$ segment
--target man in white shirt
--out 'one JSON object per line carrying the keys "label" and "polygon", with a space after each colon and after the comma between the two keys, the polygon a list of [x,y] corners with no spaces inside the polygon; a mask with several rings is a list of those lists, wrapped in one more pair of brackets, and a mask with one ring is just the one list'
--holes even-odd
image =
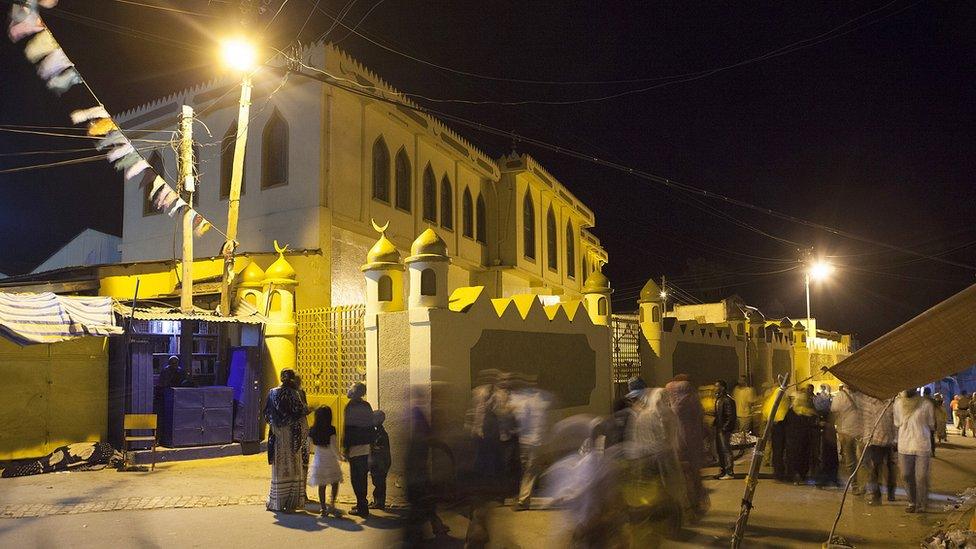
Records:
{"label": "man in white shirt", "polygon": [[899,463],[903,479],[907,487],[909,496],[909,505],[905,510],[909,513],[922,513],[926,511],[928,495],[928,477],[931,454],[931,433],[935,428],[935,422],[933,406],[928,400],[919,396],[915,389],[908,391],[894,403],[894,423],[898,430],[898,445]]}
{"label": "man in white shirt", "polygon": [[[854,473],[858,459],[858,439],[862,436],[863,426],[862,412],[851,390],[842,385],[830,404],[830,412],[834,413],[837,436],[837,445],[840,461],[840,472],[848,478]],[[863,493],[856,476],[851,483],[852,493],[856,495]]]}
{"label": "man in white shirt", "polygon": [[519,452],[522,473],[515,510],[519,511],[529,509],[531,494],[539,472],[538,453],[543,440],[547,424],[547,417],[550,400],[549,394],[535,387],[535,376],[520,376],[515,383],[509,401],[517,423]]}
{"label": "man in white shirt", "polygon": [[746,376],[740,376],[739,380],[732,393],[733,400],[735,401],[738,430],[751,433],[753,429],[752,407],[756,399],[755,391],[748,383]]}

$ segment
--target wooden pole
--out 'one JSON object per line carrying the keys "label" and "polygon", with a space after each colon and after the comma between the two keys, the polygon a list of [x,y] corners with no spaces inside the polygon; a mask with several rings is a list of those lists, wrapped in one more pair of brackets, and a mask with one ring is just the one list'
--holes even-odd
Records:
{"label": "wooden pole", "polygon": [[736,522],[734,533],[731,543],[732,549],[738,549],[742,541],[750,512],[753,506],[752,502],[759,479],[759,470],[762,463],[766,445],[770,437],[775,420],[776,412],[787,389],[791,373],[788,372],[782,376],[771,411],[762,435],[754,449],[750,470],[746,479],[746,488],[741,503],[740,513]]}
{"label": "wooden pole", "polygon": [[194,112],[191,106],[183,105],[181,122],[180,161],[179,166],[182,188],[185,194],[185,199],[190,206],[183,214],[182,221],[182,278],[180,308],[184,315],[193,311],[193,261],[194,255],[193,246],[192,209],[195,186],[193,166],[192,127]]}
{"label": "wooden pole", "polygon": [[225,243],[222,250],[224,265],[221,287],[220,311],[222,316],[231,316],[230,291],[230,286],[233,274],[234,254],[237,244],[237,235],[240,197],[244,168],[244,161],[248,127],[249,123],[249,113],[252,84],[250,74],[245,71],[242,81],[235,147],[228,201],[228,220]]}

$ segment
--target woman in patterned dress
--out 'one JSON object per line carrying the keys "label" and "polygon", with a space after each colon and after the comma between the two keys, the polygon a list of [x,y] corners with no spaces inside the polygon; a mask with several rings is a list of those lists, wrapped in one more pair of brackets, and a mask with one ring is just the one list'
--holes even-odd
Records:
{"label": "woman in patterned dress", "polygon": [[299,389],[300,382],[294,370],[285,369],[280,374],[281,385],[270,390],[267,399],[264,411],[265,418],[270,427],[268,446],[268,458],[272,468],[271,488],[266,508],[271,511],[291,512],[304,509],[306,497],[306,473],[308,450],[308,436],[307,409]]}

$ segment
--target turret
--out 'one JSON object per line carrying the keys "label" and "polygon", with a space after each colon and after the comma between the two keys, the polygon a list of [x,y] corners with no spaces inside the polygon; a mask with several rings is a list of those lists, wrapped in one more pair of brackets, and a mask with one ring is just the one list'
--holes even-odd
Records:
{"label": "turret", "polygon": [[409,307],[447,308],[449,299],[448,286],[448,271],[450,260],[448,256],[446,243],[440,238],[434,230],[428,228],[418,236],[411,246],[411,254],[405,261],[408,267],[410,283],[409,298]]}
{"label": "turret", "polygon": [[602,272],[601,267],[598,267],[585,281],[582,290],[584,297],[584,304],[592,322],[597,325],[609,326],[611,312],[610,301],[609,297],[612,293],[609,280]]}
{"label": "turret", "polygon": [[663,300],[660,288],[653,279],[649,279],[640,292],[638,301],[639,309],[639,323],[645,338],[657,356],[661,356],[662,321],[663,311]]}
{"label": "turret", "polygon": [[264,281],[266,277],[266,273],[255,261],[251,261],[243,271],[240,276],[237,288],[237,302],[243,301],[254,307],[262,316],[265,312],[266,302],[266,297],[263,291]]}
{"label": "turret", "polygon": [[404,309],[403,298],[403,273],[404,267],[401,261],[400,255],[395,246],[384,234],[390,223],[380,227],[374,221],[373,226],[376,231],[380,233],[380,237],[367,254],[367,262],[361,268],[366,280],[366,315],[372,315],[379,313],[400,311]]}
{"label": "turret", "polygon": [[287,246],[280,247],[275,240],[274,245],[279,257],[267,268],[263,282],[263,288],[266,301],[262,303],[262,315],[267,311],[268,320],[265,329],[266,364],[270,364],[272,368],[266,368],[265,382],[270,386],[275,386],[282,370],[295,368],[297,359],[297,330],[295,310],[294,290],[297,285],[295,271],[284,256]]}

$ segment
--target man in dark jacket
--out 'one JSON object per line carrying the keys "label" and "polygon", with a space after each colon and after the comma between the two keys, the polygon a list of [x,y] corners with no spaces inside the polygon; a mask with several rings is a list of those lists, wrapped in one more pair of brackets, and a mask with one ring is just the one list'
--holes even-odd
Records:
{"label": "man in dark jacket", "polygon": [[715,415],[713,423],[715,434],[715,445],[721,469],[719,474],[715,478],[721,480],[733,479],[733,461],[730,443],[731,435],[735,429],[737,419],[735,402],[727,392],[727,383],[723,380],[717,380],[715,384]]}
{"label": "man in dark jacket", "polygon": [[376,431],[374,423],[373,411],[369,403],[362,399],[366,393],[366,386],[361,383],[354,383],[347,393],[349,401],[345,408],[344,417],[344,430],[342,444],[343,450],[349,463],[351,482],[357,502],[350,514],[365,517],[369,516],[368,502],[367,498],[370,449],[376,438]]}

